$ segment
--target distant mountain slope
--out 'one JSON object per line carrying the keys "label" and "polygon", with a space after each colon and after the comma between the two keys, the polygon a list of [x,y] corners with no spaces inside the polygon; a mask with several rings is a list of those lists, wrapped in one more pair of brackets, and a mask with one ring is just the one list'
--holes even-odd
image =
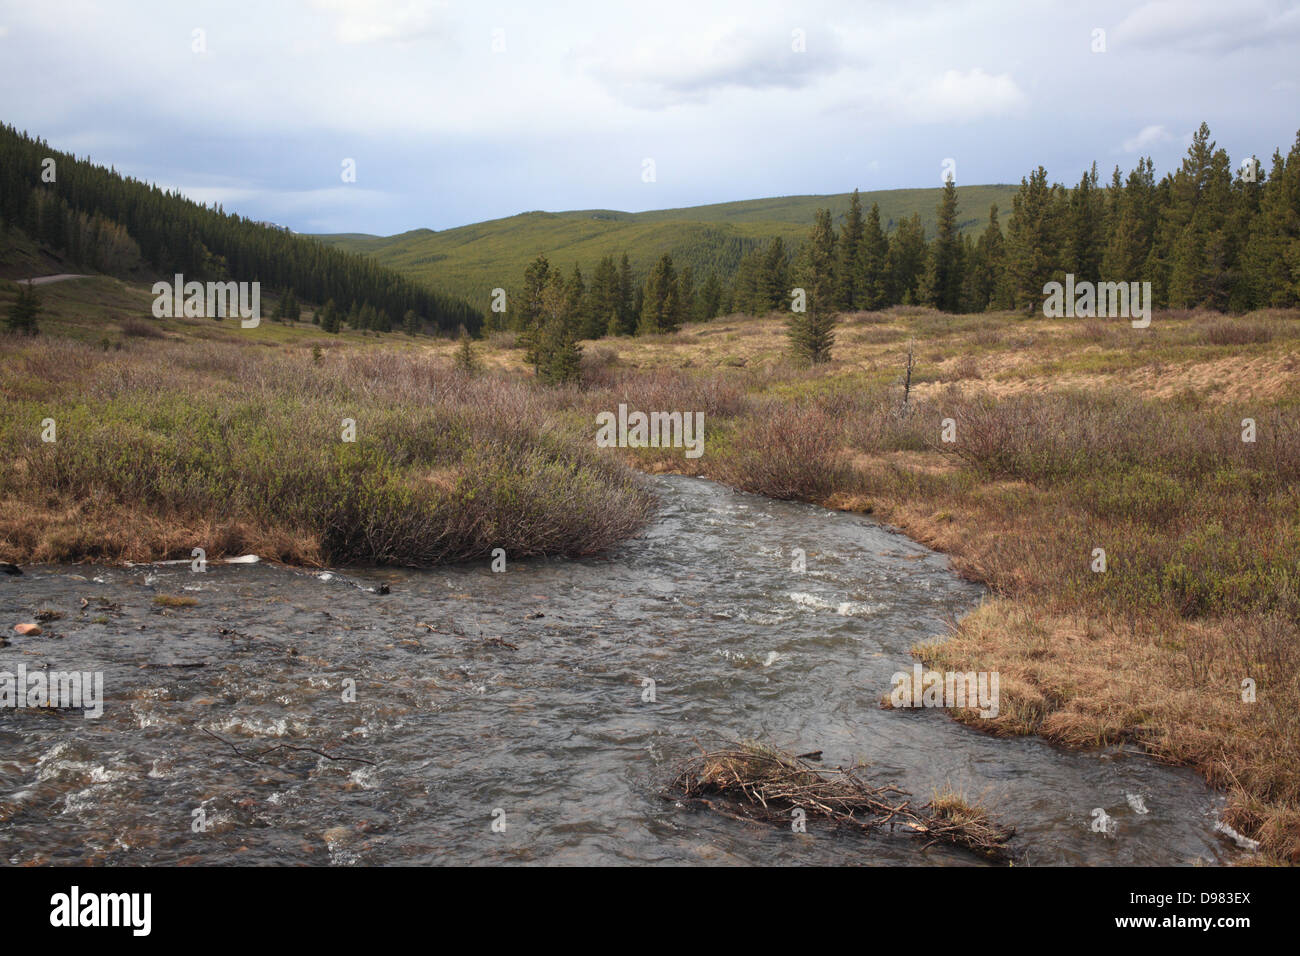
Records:
{"label": "distant mountain slope", "polygon": [[[542,252],[567,275],[576,262],[588,275],[603,255],[628,253],[633,270],[644,276],[662,252],[669,252],[678,266],[691,265],[700,279],[713,271],[729,283],[744,252],[780,236],[793,250],[807,235],[817,209],[829,207],[838,223],[848,209],[851,193],[759,199],[634,213],[611,210],[579,210],[554,213],[537,211],[440,231],[420,229],[386,238],[356,234],[317,235],[312,238],[343,250],[368,255],[381,263],[486,310],[493,287],[517,288],[526,264]],[[887,231],[898,221],[918,212],[929,236],[933,234],[941,188],[903,189],[861,193],[864,213],[876,202]],[[1005,226],[1016,185],[975,185],[958,187],[961,229],[982,229],[991,204],[997,203]]]}
{"label": "distant mountain slope", "polygon": [[225,280],[261,283],[269,293],[295,292],[295,297],[316,305],[332,301],[346,313],[354,304],[376,332],[401,326],[410,312],[413,327],[454,332],[462,325],[474,332],[482,323],[482,311],[377,261],[317,243],[284,229],[210,207],[53,148],[11,126],[0,123],[0,275],[13,277],[52,272],[91,271],[136,279],[183,276],[188,280]]}

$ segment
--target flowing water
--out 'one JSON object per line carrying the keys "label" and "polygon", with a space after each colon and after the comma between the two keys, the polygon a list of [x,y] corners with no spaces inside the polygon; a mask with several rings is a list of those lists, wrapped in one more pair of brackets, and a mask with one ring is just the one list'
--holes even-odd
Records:
{"label": "flowing water", "polygon": [[[911,669],[909,649],[979,603],[983,590],[953,575],[945,558],[862,517],[745,495],[696,478],[651,478],[663,506],[645,535],[595,559],[513,561],[499,574],[486,565],[322,574],[261,564],[190,566],[28,568],[22,577],[0,576],[0,622],[12,643],[0,651],[0,669],[103,671],[105,704],[98,720],[70,710],[0,709],[0,861],[7,863],[435,864],[440,863],[978,864],[959,851],[921,846],[904,832],[872,835],[759,826],[680,806],[660,793],[678,761],[701,745],[756,738],[801,752],[822,749],[826,766],[864,761],[869,782],[898,784],[924,801],[945,785],[985,801],[1000,820],[1015,824],[1029,863],[1156,864],[1230,860],[1238,851],[1213,829],[1223,801],[1194,774],[1122,752],[1071,753],[1034,739],[997,739],[959,725],[939,710],[882,711],[893,673]],[[45,609],[63,612],[37,636],[15,636],[11,627]],[[162,594],[194,597],[194,607],[164,608],[152,600]],[[1094,807],[1109,815],[1113,833],[1094,832]],[[795,549],[806,551],[806,572],[792,571]]]}

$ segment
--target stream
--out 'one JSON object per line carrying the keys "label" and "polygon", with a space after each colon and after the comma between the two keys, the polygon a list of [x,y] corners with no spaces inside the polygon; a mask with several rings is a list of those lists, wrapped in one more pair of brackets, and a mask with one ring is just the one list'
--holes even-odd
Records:
{"label": "stream", "polygon": [[[984,591],[952,573],[946,558],[861,516],[743,494],[702,479],[649,477],[662,509],[642,536],[592,559],[509,561],[501,574],[484,562],[428,570],[372,569],[319,572],[268,565],[212,563],[200,574],[187,563],[128,567],[36,566],[0,579],[0,672],[41,669],[103,672],[103,715],[89,720],[79,711],[0,707],[0,862],[7,864],[821,864],[984,865],[960,850],[922,847],[905,832],[873,834],[766,827],[680,806],[661,795],[678,762],[701,746],[754,738],[798,752],[822,750],[826,767],[861,761],[869,783],[901,785],[923,803],[944,786],[985,802],[998,820],[1016,825],[1027,864],[1184,864],[1232,861],[1241,851],[1213,829],[1224,800],[1194,773],[1119,750],[1076,754],[1032,738],[998,739],[960,725],[937,709],[890,711],[879,707],[895,672],[911,670],[910,649],[977,605]],[[12,631],[43,609],[63,614],[27,637]],[[160,594],[194,598],[193,607],[161,607]],[[1106,811],[1114,832],[1094,832],[1094,807]],[[795,548],[805,551],[806,571],[792,570]]]}

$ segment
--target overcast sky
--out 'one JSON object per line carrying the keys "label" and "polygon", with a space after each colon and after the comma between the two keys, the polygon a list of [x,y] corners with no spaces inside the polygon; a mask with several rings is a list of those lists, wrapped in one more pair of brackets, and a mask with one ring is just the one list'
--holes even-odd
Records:
{"label": "overcast sky", "polygon": [[[649,209],[771,196],[938,185],[945,159],[954,160],[958,184],[1016,182],[1040,162],[1054,179],[1072,183],[1095,158],[1104,174],[1152,154],[1161,173],[1177,164],[1191,132],[1203,119],[1235,160],[1289,148],[1300,125],[1300,4],[1272,0],[1120,2],[867,2],[667,1],[503,4],[428,0],[130,1],[0,0],[0,119],[71,151],[226,209],[307,232],[395,233],[418,227],[444,228],[536,209]],[[355,161],[356,182],[340,179],[347,159]],[[646,159],[654,160],[654,182],[645,182]]]}

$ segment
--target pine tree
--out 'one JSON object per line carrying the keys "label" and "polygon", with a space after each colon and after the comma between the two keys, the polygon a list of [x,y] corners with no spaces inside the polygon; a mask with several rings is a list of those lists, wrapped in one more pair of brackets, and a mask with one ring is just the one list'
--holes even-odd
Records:
{"label": "pine tree", "polygon": [[1062,267],[1065,271],[1073,273],[1077,281],[1097,282],[1100,278],[1103,258],[1106,245],[1106,197],[1098,187],[1098,175],[1095,161],[1090,170],[1083,174],[1077,187],[1069,193]]}
{"label": "pine tree", "polygon": [[[788,254],[783,240],[778,236],[771,241],[762,263],[761,284],[764,306],[763,313],[780,309],[786,304],[790,283],[790,274]],[[834,239],[832,231],[832,244]]]}
{"label": "pine tree", "polygon": [[919,300],[941,311],[954,312],[961,308],[962,272],[962,247],[957,230],[957,194],[954,178],[948,177],[945,182],[937,214],[937,233],[928,250],[926,267],[918,292]]}
{"label": "pine tree", "polygon": [[700,321],[708,321],[721,314],[722,290],[716,273],[711,272],[701,290],[699,297],[699,305],[697,309],[697,316]]}
{"label": "pine tree", "polygon": [[917,300],[917,289],[925,267],[927,249],[924,228],[917,212],[911,218],[900,221],[890,240],[886,257],[887,304],[914,304]]}
{"label": "pine tree", "polygon": [[1170,179],[1170,200],[1162,218],[1159,242],[1162,263],[1168,270],[1167,302],[1171,308],[1190,308],[1205,304],[1220,309],[1226,308],[1230,290],[1233,262],[1227,239],[1227,225],[1231,207],[1231,180],[1230,161],[1225,150],[1215,148],[1207,125],[1203,122],[1196,133],[1180,168]]}
{"label": "pine tree", "polygon": [[614,327],[616,331],[610,332],[609,318],[612,314],[617,315],[621,307],[621,296],[618,267],[612,254],[602,258],[594,271],[590,289],[589,319],[590,323],[585,338],[597,338],[604,334],[622,334],[621,323],[616,323]]}
{"label": "pine tree", "polygon": [[1272,168],[1260,194],[1259,209],[1251,228],[1243,263],[1254,301],[1262,306],[1289,308],[1300,305],[1300,132],[1286,157],[1276,150],[1272,159]]}
{"label": "pine tree", "polygon": [[517,315],[515,319],[515,330],[526,334],[537,326],[542,310],[542,297],[550,276],[550,267],[549,262],[544,255],[540,254],[525,268],[524,279],[524,286]]}
{"label": "pine tree", "polygon": [[619,317],[623,334],[631,334],[635,331],[640,315],[640,303],[638,299],[640,289],[634,280],[628,256],[624,252],[619,268]]}
{"label": "pine tree", "polygon": [[15,301],[11,304],[7,314],[7,328],[13,332],[33,335],[39,332],[38,320],[41,310],[40,296],[31,282],[19,283],[19,290]]}
{"label": "pine tree", "polygon": [[540,313],[527,360],[531,362],[539,379],[546,384],[555,385],[580,382],[581,376],[581,346],[577,344],[575,325],[568,313],[569,291],[556,270],[549,276],[541,297]]}
{"label": "pine tree", "polygon": [[766,283],[763,277],[763,255],[757,250],[752,249],[741,256],[732,285],[733,307],[736,311],[751,315],[763,315],[768,311]]}
{"label": "pine tree", "polygon": [[859,262],[864,234],[864,225],[859,191],[855,188],[850,201],[850,205],[839,240],[835,272],[835,303],[837,308],[843,311],[865,308],[866,292],[865,288],[858,290]]}
{"label": "pine tree", "polygon": [[453,360],[453,366],[463,373],[472,375],[480,371],[481,364],[473,349],[472,338],[466,330],[462,329],[458,341],[458,347]]}
{"label": "pine tree", "polygon": [[808,252],[806,269],[800,277],[805,284],[806,310],[802,312],[792,312],[787,324],[787,333],[790,339],[792,350],[798,358],[812,364],[829,362],[834,341],[834,288],[835,240],[829,208],[817,211],[815,223],[806,247]]}
{"label": "pine tree", "polygon": [[575,336],[594,338],[599,337],[600,330],[594,328],[589,312],[590,302],[584,276],[576,263],[574,269],[565,286],[566,301],[565,306],[567,319],[573,328]]}
{"label": "pine tree", "polygon": [[340,330],[340,315],[333,299],[329,299],[322,310],[321,323],[321,327],[323,331],[333,334],[338,334]]}
{"label": "pine tree", "polygon": [[888,303],[888,291],[886,279],[886,266],[889,244],[882,226],[878,204],[874,203],[867,217],[854,266],[855,272],[854,282],[856,307],[869,310],[879,310]]}
{"label": "pine tree", "polygon": [[1048,185],[1046,169],[1040,166],[1025,179],[1013,200],[1013,214],[1007,241],[1007,278],[1012,307],[1030,313],[1042,304],[1044,286],[1064,273],[1059,266],[1061,255],[1061,223],[1059,219],[1058,187]]}
{"label": "pine tree", "polygon": [[678,276],[678,289],[676,326],[679,328],[688,323],[696,320],[697,294],[695,286],[694,271],[690,265],[685,265]]}
{"label": "pine tree", "polygon": [[678,283],[671,256],[665,252],[660,258],[646,282],[637,334],[642,335],[675,332],[679,327]]}
{"label": "pine tree", "polygon": [[1124,282],[1138,281],[1143,274],[1152,251],[1156,220],[1154,213],[1156,192],[1153,161],[1148,158],[1140,160],[1121,188],[1118,182],[1118,168],[1112,182],[1110,202],[1111,206],[1111,224],[1102,260],[1101,271],[1105,281]]}
{"label": "pine tree", "polygon": [[974,247],[973,262],[967,274],[967,311],[983,311],[989,308],[1004,309],[1011,307],[1004,280],[1005,266],[1005,244],[1000,224],[997,204],[990,206],[989,222]]}

